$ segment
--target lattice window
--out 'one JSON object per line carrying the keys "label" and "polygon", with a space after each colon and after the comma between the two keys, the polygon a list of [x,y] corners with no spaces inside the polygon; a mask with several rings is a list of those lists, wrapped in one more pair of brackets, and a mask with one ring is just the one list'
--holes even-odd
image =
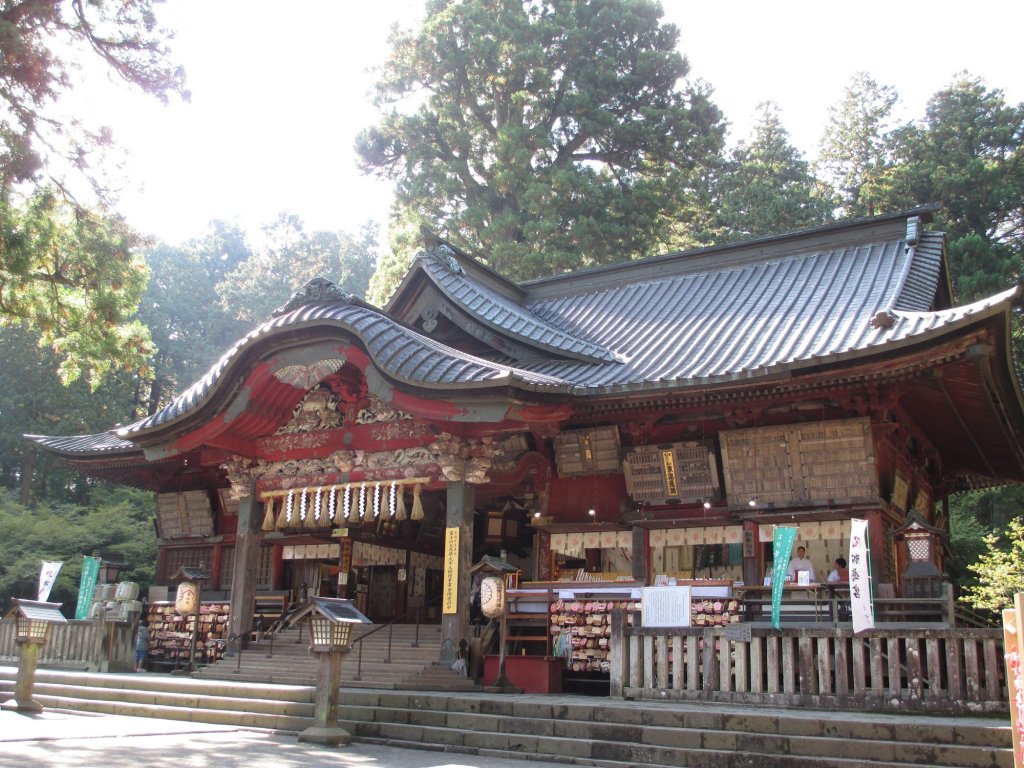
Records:
{"label": "lattice window", "polygon": [[739,505],[754,499],[759,505],[764,503],[876,501],[880,493],[875,469],[870,421],[864,418],[727,431],[720,435],[727,494],[731,504]]}
{"label": "lattice window", "polygon": [[617,426],[565,431],[556,436],[554,444],[558,474],[562,477],[585,476],[604,473],[617,473],[620,469],[619,454],[620,444]]}
{"label": "lattice window", "polygon": [[165,539],[213,535],[213,512],[209,494],[205,490],[179,493],[164,493],[156,495],[156,511],[159,536]]}
{"label": "lattice window", "polygon": [[208,546],[200,547],[185,547],[165,548],[163,552],[163,562],[158,581],[164,584],[169,584],[172,577],[182,566],[208,569],[212,562],[212,547]]}
{"label": "lattice window", "polygon": [[624,456],[624,472],[628,492],[633,500],[653,504],[663,504],[672,502],[709,500],[717,494],[719,485],[717,468],[713,452],[703,442],[688,442],[656,446],[650,445],[627,449]]}
{"label": "lattice window", "polygon": [[235,548],[226,546],[222,548],[221,561],[221,576],[220,589],[231,589],[234,569],[235,555]]}

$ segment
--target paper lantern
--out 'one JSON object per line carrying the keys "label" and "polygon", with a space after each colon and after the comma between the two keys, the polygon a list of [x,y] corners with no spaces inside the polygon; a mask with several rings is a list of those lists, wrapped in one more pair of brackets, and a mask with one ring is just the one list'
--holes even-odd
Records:
{"label": "paper lantern", "polygon": [[493,576],[488,576],[481,580],[480,587],[481,611],[487,618],[499,618],[505,611],[505,589],[503,579]]}
{"label": "paper lantern", "polygon": [[192,615],[197,613],[198,605],[198,589],[196,583],[188,581],[180,583],[177,588],[175,604],[175,609],[178,614],[183,615]]}

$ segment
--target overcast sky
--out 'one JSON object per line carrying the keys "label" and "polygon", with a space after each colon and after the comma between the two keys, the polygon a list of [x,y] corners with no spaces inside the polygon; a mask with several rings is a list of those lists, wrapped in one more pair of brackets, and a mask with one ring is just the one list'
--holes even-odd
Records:
{"label": "overcast sky", "polygon": [[[177,31],[174,52],[187,71],[192,102],[165,107],[119,88],[94,87],[83,93],[95,119],[111,125],[127,156],[120,210],[136,228],[175,244],[200,233],[212,218],[234,220],[253,233],[284,209],[301,216],[309,229],[355,231],[367,218],[384,219],[389,199],[388,186],[356,171],[353,146],[355,133],[376,120],[367,94],[374,77],[368,69],[384,61],[388,28],[395,19],[407,25],[418,19],[423,4],[417,0],[376,0],[369,4],[344,0],[216,0],[171,0],[157,7],[162,22]],[[928,98],[962,69],[983,77],[989,86],[1003,89],[1010,102],[1024,101],[1024,70],[1020,63],[1019,36],[1024,28],[1024,1],[931,2],[927,4],[871,0],[848,4],[791,0],[774,3],[738,1],[714,3],[664,0],[666,19],[681,27],[681,49],[691,64],[691,76],[707,80],[732,127],[730,139],[746,138],[757,103],[768,99],[778,103],[794,144],[811,159],[828,117],[828,107],[838,101],[855,71],[866,70],[879,82],[898,88],[905,119],[921,117]]]}

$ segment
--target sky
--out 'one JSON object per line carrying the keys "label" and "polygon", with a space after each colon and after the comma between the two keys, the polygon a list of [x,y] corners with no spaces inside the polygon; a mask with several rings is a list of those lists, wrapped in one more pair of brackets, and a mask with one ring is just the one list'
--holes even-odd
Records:
{"label": "sky", "polygon": [[[254,236],[283,210],[301,216],[307,229],[355,232],[368,219],[386,223],[391,186],[357,170],[353,146],[356,133],[377,121],[370,95],[374,71],[385,59],[391,22],[412,26],[421,18],[422,0],[294,0],[288,3],[264,0],[169,0],[156,7],[161,23],[176,31],[173,54],[186,71],[192,101],[165,106],[125,88],[94,80],[77,95],[89,119],[111,126],[123,156],[119,210],[136,229],[173,244],[200,235],[212,219],[234,221]],[[901,95],[899,117],[908,120],[922,117],[928,98],[964,69],[1003,90],[1009,103],[1024,102],[1024,74],[1017,43],[1024,21],[1024,2],[980,0],[968,4],[939,0],[928,3],[868,0],[847,4],[786,0],[780,2],[663,0],[665,19],[681,29],[680,49],[690,62],[690,77],[706,80],[730,124],[730,142],[748,137],[757,105],[766,99],[777,103],[793,144],[812,160],[832,106],[856,72],[867,71],[881,84],[894,86]]]}

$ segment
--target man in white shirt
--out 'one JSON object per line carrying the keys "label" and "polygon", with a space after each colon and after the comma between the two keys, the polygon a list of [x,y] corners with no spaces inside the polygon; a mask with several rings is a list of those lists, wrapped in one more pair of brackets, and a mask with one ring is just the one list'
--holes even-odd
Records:
{"label": "man in white shirt", "polygon": [[798,547],[796,556],[790,560],[787,570],[787,578],[793,583],[799,583],[798,571],[807,571],[809,575],[809,583],[817,583],[816,573],[813,564],[806,556],[806,551],[804,546]]}

